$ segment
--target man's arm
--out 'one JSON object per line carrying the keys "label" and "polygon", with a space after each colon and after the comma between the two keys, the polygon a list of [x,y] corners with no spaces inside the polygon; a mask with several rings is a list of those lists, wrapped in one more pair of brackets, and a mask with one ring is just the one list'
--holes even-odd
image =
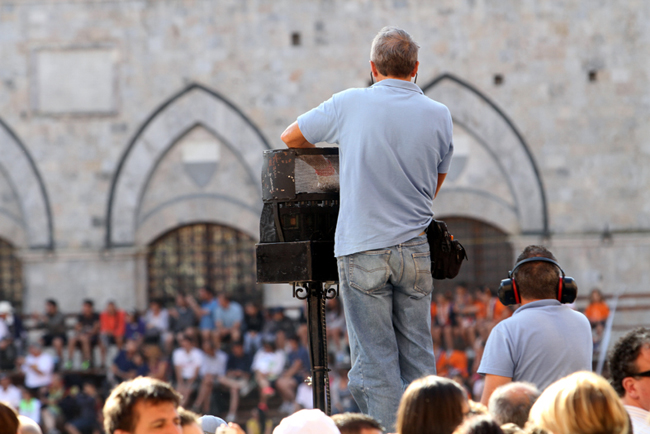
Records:
{"label": "man's arm", "polygon": [[299,126],[297,121],[295,121],[285,129],[281,136],[281,140],[290,148],[311,148],[315,147],[315,145],[307,141],[300,130]]}
{"label": "man's arm", "polygon": [[434,200],[437,195],[447,175],[446,173],[439,173],[438,176],[437,185],[436,190],[434,196]]}
{"label": "man's arm", "polygon": [[494,390],[500,386],[508,383],[512,381],[512,377],[506,377],[490,374],[486,374],[484,387],[481,399],[481,403],[486,406],[488,405],[489,399]]}

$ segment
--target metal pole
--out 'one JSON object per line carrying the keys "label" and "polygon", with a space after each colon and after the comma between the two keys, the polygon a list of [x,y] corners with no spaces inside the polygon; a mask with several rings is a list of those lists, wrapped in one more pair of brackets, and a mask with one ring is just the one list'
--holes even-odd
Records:
{"label": "metal pole", "polygon": [[317,408],[329,415],[330,411],[328,403],[326,399],[326,387],[325,380],[327,376],[327,369],[326,336],[324,332],[325,328],[324,303],[323,285],[321,282],[305,283],[308,294],[308,326],[309,346],[311,365],[311,374],[314,408]]}

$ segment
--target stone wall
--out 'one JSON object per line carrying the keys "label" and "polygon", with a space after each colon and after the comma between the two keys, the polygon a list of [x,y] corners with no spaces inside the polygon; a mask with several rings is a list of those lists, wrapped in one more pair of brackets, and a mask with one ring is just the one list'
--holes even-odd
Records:
{"label": "stone wall", "polygon": [[106,293],[128,306],[145,304],[146,271],[141,258],[148,242],[164,232],[187,222],[207,220],[230,225],[254,236],[260,206],[258,177],[263,149],[281,146],[279,133],[300,114],[342,89],[368,85],[370,40],[381,27],[390,23],[407,29],[421,45],[418,82],[430,96],[450,106],[456,124],[458,152],[453,170],[434,206],[438,216],[458,215],[481,219],[511,234],[515,250],[532,240],[549,243],[569,272],[587,287],[598,284],[608,293],[623,281],[631,292],[648,291],[647,248],[650,231],[650,158],[647,60],[650,56],[650,3],[642,1],[613,2],[591,1],[388,0],[254,1],[248,0],[4,1],[0,10],[0,236],[18,247],[23,258],[28,310],[40,309],[44,298],[55,293],[66,310],[78,310],[77,300],[87,295],[103,302]]}

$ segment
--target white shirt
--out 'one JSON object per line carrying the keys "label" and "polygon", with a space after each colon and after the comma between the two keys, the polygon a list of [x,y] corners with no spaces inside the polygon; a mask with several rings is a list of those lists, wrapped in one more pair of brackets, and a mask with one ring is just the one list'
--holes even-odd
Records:
{"label": "white shirt", "polygon": [[0,385],[0,400],[9,403],[14,409],[18,410],[21,398],[21,394],[20,389],[15,386],[16,385],[11,384],[5,391]]}
{"label": "white shirt", "polygon": [[219,350],[215,352],[214,356],[211,356],[206,353],[203,353],[203,363],[200,369],[200,376],[210,375],[219,376],[217,377],[225,376],[228,356],[224,351]]}
{"label": "white shirt", "polygon": [[177,348],[173,353],[172,360],[174,367],[181,367],[181,375],[183,379],[189,379],[195,376],[197,368],[200,368],[203,362],[203,352],[197,348],[193,348],[188,352],[183,348]]}
{"label": "white shirt", "polygon": [[269,379],[275,379],[282,373],[285,362],[285,355],[283,351],[277,350],[274,352],[268,352],[261,348],[256,353],[253,360],[251,369],[254,371],[258,371],[263,374],[268,375]]}
{"label": "white shirt", "polygon": [[650,416],[650,412],[647,411],[639,407],[628,405],[624,405],[631,419],[634,434],[650,434],[650,423],[648,419]]}
{"label": "white shirt", "polygon": [[[25,372],[25,386],[29,388],[37,388],[49,385],[52,381],[52,373],[54,369],[54,361],[51,355],[43,352],[38,356],[34,356],[30,354],[25,358],[25,362],[22,367],[23,372]],[[39,374],[29,366],[35,365],[42,374]]]}

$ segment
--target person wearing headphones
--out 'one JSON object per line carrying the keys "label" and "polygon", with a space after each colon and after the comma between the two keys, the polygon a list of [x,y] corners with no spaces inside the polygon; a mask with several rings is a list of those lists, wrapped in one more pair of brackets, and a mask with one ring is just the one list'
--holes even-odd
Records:
{"label": "person wearing headphones", "polygon": [[553,254],[544,247],[532,245],[525,248],[519,257],[509,279],[502,281],[498,296],[504,304],[521,304],[511,317],[499,323],[492,331],[487,341],[478,372],[485,375],[485,383],[481,401],[486,406],[495,388],[512,381],[522,381],[532,383],[542,390],[555,381],[577,371],[592,370],[593,343],[589,321],[584,315],[563,304],[574,302],[578,288],[572,278],[566,277]]}

